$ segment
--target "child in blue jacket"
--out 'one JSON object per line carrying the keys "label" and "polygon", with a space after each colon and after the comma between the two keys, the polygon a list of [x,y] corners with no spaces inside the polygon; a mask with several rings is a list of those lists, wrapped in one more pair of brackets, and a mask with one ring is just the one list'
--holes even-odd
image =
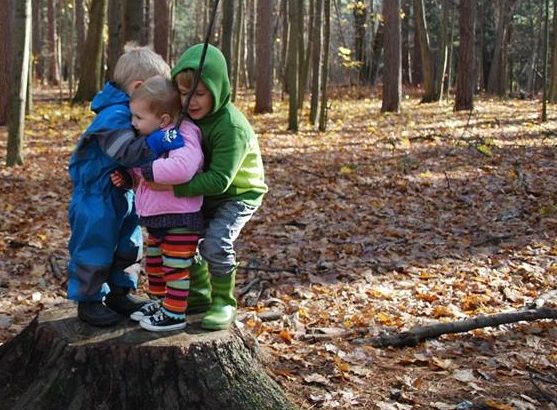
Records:
{"label": "child in blue jacket", "polygon": [[67,288],[68,298],[78,302],[78,318],[95,326],[111,326],[141,307],[147,302],[132,296],[129,291],[137,288],[139,264],[142,254],[142,236],[134,206],[134,191],[117,188],[111,182],[110,175],[117,169],[137,166],[156,159],[164,152],[184,145],[183,138],[172,131],[157,131],[146,137],[138,137],[132,126],[129,105],[129,96],[149,77],[160,75],[170,79],[170,68],[159,55],[145,47],[129,47],[119,59],[115,67],[113,81],[107,83],[92,101],[91,108],[97,115],[79,140],[70,161],[69,171],[73,186],[72,198],[69,206],[69,218],[71,233],[69,244],[70,257]]}

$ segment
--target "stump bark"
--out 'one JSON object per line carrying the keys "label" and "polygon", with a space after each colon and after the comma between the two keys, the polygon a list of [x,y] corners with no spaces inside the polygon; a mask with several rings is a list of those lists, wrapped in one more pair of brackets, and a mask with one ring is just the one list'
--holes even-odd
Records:
{"label": "stump bark", "polygon": [[154,333],[143,330],[136,324],[127,320],[116,327],[103,329],[91,327],[77,319],[75,306],[69,304],[40,313],[20,334],[0,348],[0,409],[165,409],[292,409],[296,408],[265,371],[259,359],[255,340],[234,327],[230,330],[207,333],[201,329],[194,316],[185,331]]}

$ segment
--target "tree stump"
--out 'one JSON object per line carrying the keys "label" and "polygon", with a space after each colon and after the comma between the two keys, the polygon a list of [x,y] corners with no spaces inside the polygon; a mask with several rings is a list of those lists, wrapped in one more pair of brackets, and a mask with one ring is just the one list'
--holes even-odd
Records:
{"label": "tree stump", "polygon": [[5,409],[166,409],[295,409],[278,385],[267,375],[257,357],[257,342],[234,326],[231,330],[206,333],[199,326],[199,318],[189,318],[188,328],[184,331],[157,333],[145,331],[132,321],[126,321],[113,328],[94,328],[77,319],[75,305],[68,304],[40,313],[20,334],[0,348],[0,408]]}

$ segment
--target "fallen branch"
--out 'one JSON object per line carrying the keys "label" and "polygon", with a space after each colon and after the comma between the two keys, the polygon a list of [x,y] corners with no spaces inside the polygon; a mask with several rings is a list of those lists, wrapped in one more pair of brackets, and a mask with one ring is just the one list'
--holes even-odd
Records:
{"label": "fallen branch", "polygon": [[341,338],[346,338],[354,335],[356,331],[352,330],[337,330],[333,331],[319,332],[319,329],[315,329],[314,331],[309,330],[309,332],[297,335],[298,339],[306,341],[318,342],[319,341],[324,341]]}
{"label": "fallen branch", "polygon": [[557,319],[557,309],[541,308],[540,309],[514,312],[508,312],[490,315],[481,316],[456,322],[442,323],[415,328],[398,334],[377,336],[368,341],[375,347],[383,347],[392,346],[396,347],[409,346],[414,346],[427,339],[435,338],[445,334],[460,333],[484,327],[490,327],[522,321],[532,321],[542,319]]}

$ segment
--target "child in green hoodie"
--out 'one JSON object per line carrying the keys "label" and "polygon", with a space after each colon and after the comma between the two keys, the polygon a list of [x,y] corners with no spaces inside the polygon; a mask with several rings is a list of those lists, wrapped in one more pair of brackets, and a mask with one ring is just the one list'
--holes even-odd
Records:
{"label": "child in green hoodie", "polygon": [[[210,330],[227,329],[235,319],[237,303],[234,296],[235,276],[237,265],[233,244],[242,229],[262,203],[262,199],[268,188],[264,180],[263,163],[256,135],[247,119],[230,101],[230,85],[225,58],[218,48],[209,45],[201,74],[201,80],[192,95],[187,114],[201,128],[203,149],[206,160],[203,172],[196,175],[189,182],[173,186],[175,197],[204,195],[203,211],[205,219],[205,226],[199,248],[203,260],[192,269],[188,312],[205,310],[209,308],[202,321],[202,328]],[[203,44],[197,44],[186,50],[178,61],[171,74],[179,89],[183,104],[193,84],[194,71],[199,67]]]}

